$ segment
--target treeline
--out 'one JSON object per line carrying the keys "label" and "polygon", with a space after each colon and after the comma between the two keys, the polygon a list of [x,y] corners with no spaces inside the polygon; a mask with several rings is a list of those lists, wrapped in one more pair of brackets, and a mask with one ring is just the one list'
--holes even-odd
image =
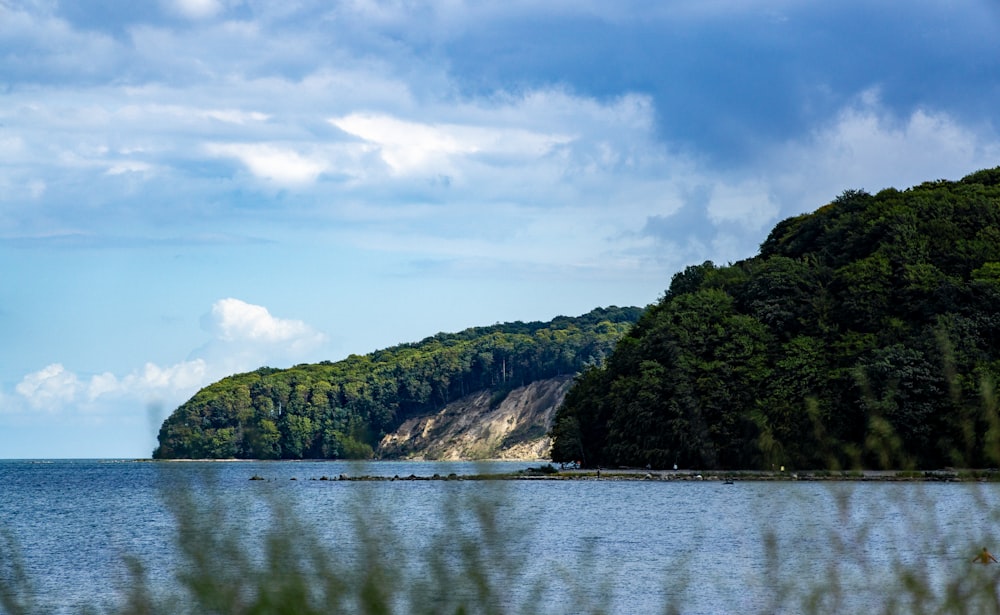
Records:
{"label": "treeline", "polygon": [[201,390],[163,421],[153,458],[252,458],[257,459],[368,458],[383,435],[390,432],[411,416],[433,411],[453,400],[488,388],[499,399],[514,388],[540,379],[566,374],[576,374],[587,367],[601,364],[622,336],[641,315],[641,308],[599,308],[579,317],[558,317],[550,322],[510,323],[469,329],[455,334],[442,333],[413,344],[405,344],[361,356],[353,355],[342,361],[300,365],[284,370],[267,368],[228,377]]}
{"label": "treeline", "polygon": [[735,469],[772,468],[997,466],[1000,435],[995,387],[1000,377],[1000,168],[977,172],[957,182],[933,181],[903,191],[888,189],[873,195],[853,189],[815,212],[779,222],[754,258],[721,267],[708,262],[677,273],[660,301],[649,308],[604,364],[582,373],[570,391],[553,428],[555,461],[583,460],[584,464]]}

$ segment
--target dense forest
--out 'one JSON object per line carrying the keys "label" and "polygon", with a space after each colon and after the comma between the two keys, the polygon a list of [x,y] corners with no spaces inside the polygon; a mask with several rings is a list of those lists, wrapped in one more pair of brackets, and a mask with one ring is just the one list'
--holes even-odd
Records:
{"label": "dense forest", "polygon": [[906,190],[886,189],[874,195],[852,189],[813,213],[784,220],[772,230],[755,257],[723,267],[708,262],[677,272],[661,299],[650,307],[605,363],[581,373],[559,411],[552,432],[554,461],[582,460],[588,466],[611,465],[724,469],[989,466],[1000,464],[1000,434],[995,387],[1000,377],[1000,170],[979,171],[959,181],[932,181]]}
{"label": "dense forest", "polygon": [[577,373],[590,366],[599,366],[641,314],[641,308],[598,308],[580,317],[559,317],[549,322],[520,322],[473,328],[454,334],[441,333],[415,344],[405,344],[361,356],[353,355],[342,361],[299,365],[289,369],[264,368],[226,378],[199,391],[164,421],[153,458],[253,458],[258,459],[369,458],[378,441],[408,418],[433,411],[467,394],[489,389],[498,403],[510,390],[543,378]]}

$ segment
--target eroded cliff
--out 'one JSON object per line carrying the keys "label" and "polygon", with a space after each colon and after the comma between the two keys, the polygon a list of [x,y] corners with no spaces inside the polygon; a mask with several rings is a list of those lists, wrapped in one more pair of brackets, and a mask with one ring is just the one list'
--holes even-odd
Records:
{"label": "eroded cliff", "polygon": [[498,402],[491,391],[482,391],[448,404],[438,412],[408,419],[394,432],[385,436],[376,450],[376,455],[383,458],[415,458],[450,460],[497,459],[522,459],[527,460],[548,459],[551,443],[548,433],[556,410],[561,403],[572,382],[572,376],[562,376],[540,380],[512,391]]}

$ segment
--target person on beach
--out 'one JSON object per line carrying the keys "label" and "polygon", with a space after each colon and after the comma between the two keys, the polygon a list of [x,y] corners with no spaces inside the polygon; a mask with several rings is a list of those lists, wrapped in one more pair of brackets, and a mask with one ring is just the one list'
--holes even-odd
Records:
{"label": "person on beach", "polygon": [[992,562],[997,563],[998,561],[987,549],[986,547],[983,547],[981,552],[974,557],[972,561],[977,563],[988,564],[992,561]]}

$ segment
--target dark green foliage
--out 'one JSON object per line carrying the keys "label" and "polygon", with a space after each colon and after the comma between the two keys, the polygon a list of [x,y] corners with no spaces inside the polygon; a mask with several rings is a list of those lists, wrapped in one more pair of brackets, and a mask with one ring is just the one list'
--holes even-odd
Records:
{"label": "dark green foliage", "polygon": [[1000,460],[987,452],[999,436],[991,400],[1000,368],[1000,168],[976,172],[958,182],[932,181],[904,191],[887,189],[876,195],[850,190],[817,211],[779,222],[762,245],[759,256],[721,268],[707,262],[676,274],[661,301],[650,307],[604,365],[580,376],[559,412],[553,430],[553,460],[612,465],[717,468],[888,466],[996,465]]}
{"label": "dark green foliage", "polygon": [[363,356],[353,355],[340,362],[301,365],[285,370],[267,368],[228,377],[202,390],[172,413],[161,427],[155,458],[245,458],[268,459],[338,458],[370,458],[380,438],[411,416],[433,411],[453,400],[489,388],[500,399],[514,388],[542,379],[581,371],[588,366],[601,364],[620,338],[640,316],[641,308],[600,308],[577,318],[559,317],[550,322],[514,323],[469,329],[455,334],[441,333],[414,344],[404,344]]}

